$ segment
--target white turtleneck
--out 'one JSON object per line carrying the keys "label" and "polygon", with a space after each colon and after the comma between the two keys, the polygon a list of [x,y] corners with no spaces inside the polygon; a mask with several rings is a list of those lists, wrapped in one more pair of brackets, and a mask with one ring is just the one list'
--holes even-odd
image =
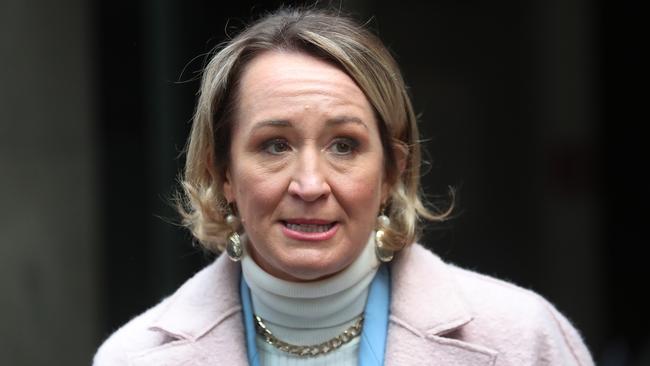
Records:
{"label": "white turtleneck", "polygon": [[[363,251],[353,263],[341,272],[324,280],[308,282],[291,282],[274,277],[259,267],[250,256],[245,255],[242,261],[243,275],[251,291],[252,305],[254,313],[263,319],[268,327],[278,339],[295,345],[315,345],[328,340],[340,334],[354,323],[364,310],[368,294],[369,286],[378,268],[379,263],[374,253],[374,235],[372,235]],[[258,335],[257,340],[258,351],[262,365],[356,365],[358,360],[359,337],[330,354],[313,358],[300,358],[284,353],[265,343],[262,337]]]}

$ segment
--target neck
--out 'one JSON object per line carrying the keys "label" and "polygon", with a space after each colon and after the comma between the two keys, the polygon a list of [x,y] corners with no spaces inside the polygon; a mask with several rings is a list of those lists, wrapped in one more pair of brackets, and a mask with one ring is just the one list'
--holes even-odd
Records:
{"label": "neck", "polygon": [[272,276],[260,268],[250,256],[245,256],[242,261],[243,275],[251,291],[253,311],[264,320],[271,331],[279,338],[286,342],[299,345],[316,344],[332,338],[345,330],[363,313],[367,298],[369,286],[379,265],[374,253],[374,242],[371,237],[365,248],[356,260],[342,272],[323,280],[308,282],[290,282]]}

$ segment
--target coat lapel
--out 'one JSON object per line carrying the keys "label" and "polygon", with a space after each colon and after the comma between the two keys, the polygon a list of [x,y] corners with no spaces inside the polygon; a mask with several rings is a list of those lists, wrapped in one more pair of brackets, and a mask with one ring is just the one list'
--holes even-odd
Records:
{"label": "coat lapel", "polygon": [[232,263],[223,254],[212,264],[200,272],[180,288],[170,301],[168,306],[151,326],[150,330],[164,333],[170,338],[169,342],[158,347],[130,355],[130,364],[134,366],[156,365],[161,366],[217,365],[224,364],[232,366],[247,365],[245,334],[241,312],[241,306],[238,287],[240,274],[239,264]]}
{"label": "coat lapel", "polygon": [[[497,353],[490,349],[444,335],[461,330],[463,326],[473,320],[470,311],[455,286],[453,277],[448,273],[447,265],[429,251],[418,245],[414,245],[400,253],[391,267],[391,305],[385,362],[386,366],[423,365],[494,365]],[[231,262],[224,256],[220,256],[215,262],[200,272],[179,289],[149,329],[165,334],[171,340],[161,346],[128,355],[131,366],[155,365],[160,366],[188,366],[209,364],[234,366],[247,365],[246,344],[238,286],[241,271],[239,265]]]}
{"label": "coat lapel", "polygon": [[248,365],[245,342],[241,320],[241,315],[237,314],[225,319],[223,323],[207,334],[196,341],[184,340],[173,341],[162,346],[137,354],[130,355],[130,365],[135,366],[189,366],[222,365],[236,366],[241,365]]}
{"label": "coat lapel", "polygon": [[492,350],[472,344],[448,338],[430,335],[416,334],[411,330],[398,324],[392,323],[388,333],[388,341],[384,365],[389,366],[434,365],[458,365],[491,366],[495,364],[497,354]]}
{"label": "coat lapel", "polygon": [[386,366],[417,365],[493,365],[496,359],[497,352],[482,346],[462,341],[445,335],[456,331],[461,332],[464,325],[472,321],[471,311],[455,285],[453,276],[449,272],[446,264],[430,252],[419,245],[414,245],[402,251],[393,264],[391,271],[391,305],[385,362]]}

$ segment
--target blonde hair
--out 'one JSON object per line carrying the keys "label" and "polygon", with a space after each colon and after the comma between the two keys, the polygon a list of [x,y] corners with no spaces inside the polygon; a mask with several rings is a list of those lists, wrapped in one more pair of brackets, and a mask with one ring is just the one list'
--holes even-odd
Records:
{"label": "blonde hair", "polygon": [[[349,18],[326,10],[298,8],[283,8],[260,19],[244,30],[212,56],[204,71],[192,128],[186,149],[187,154],[184,175],[181,180],[182,191],[178,196],[178,207],[184,224],[205,248],[215,252],[222,251],[232,230],[224,220],[229,208],[223,192],[224,178],[229,160],[231,130],[237,104],[238,83],[242,71],[250,60],[263,52],[277,50],[301,52],[327,61],[344,71],[356,82],[374,108],[384,150],[385,171],[392,188],[385,210],[392,222],[386,231],[385,243],[390,249],[399,250],[416,240],[420,234],[419,218],[442,222],[449,215],[451,208],[443,212],[431,212],[422,203],[419,187],[421,155],[416,117],[398,66],[389,52],[376,36]],[[407,153],[401,172],[395,149],[404,149]]]}

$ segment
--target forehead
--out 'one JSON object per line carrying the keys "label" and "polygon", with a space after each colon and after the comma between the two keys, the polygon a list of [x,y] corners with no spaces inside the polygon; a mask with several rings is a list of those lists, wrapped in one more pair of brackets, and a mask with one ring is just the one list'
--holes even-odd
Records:
{"label": "forehead", "polygon": [[258,114],[269,113],[288,113],[293,111],[314,108],[326,109],[330,107],[347,109],[355,113],[372,114],[372,108],[365,95],[353,80],[343,71],[337,67],[327,62],[303,53],[286,51],[269,51],[257,56],[251,60],[242,73],[239,86],[238,107],[240,116],[246,120],[255,119]]}

